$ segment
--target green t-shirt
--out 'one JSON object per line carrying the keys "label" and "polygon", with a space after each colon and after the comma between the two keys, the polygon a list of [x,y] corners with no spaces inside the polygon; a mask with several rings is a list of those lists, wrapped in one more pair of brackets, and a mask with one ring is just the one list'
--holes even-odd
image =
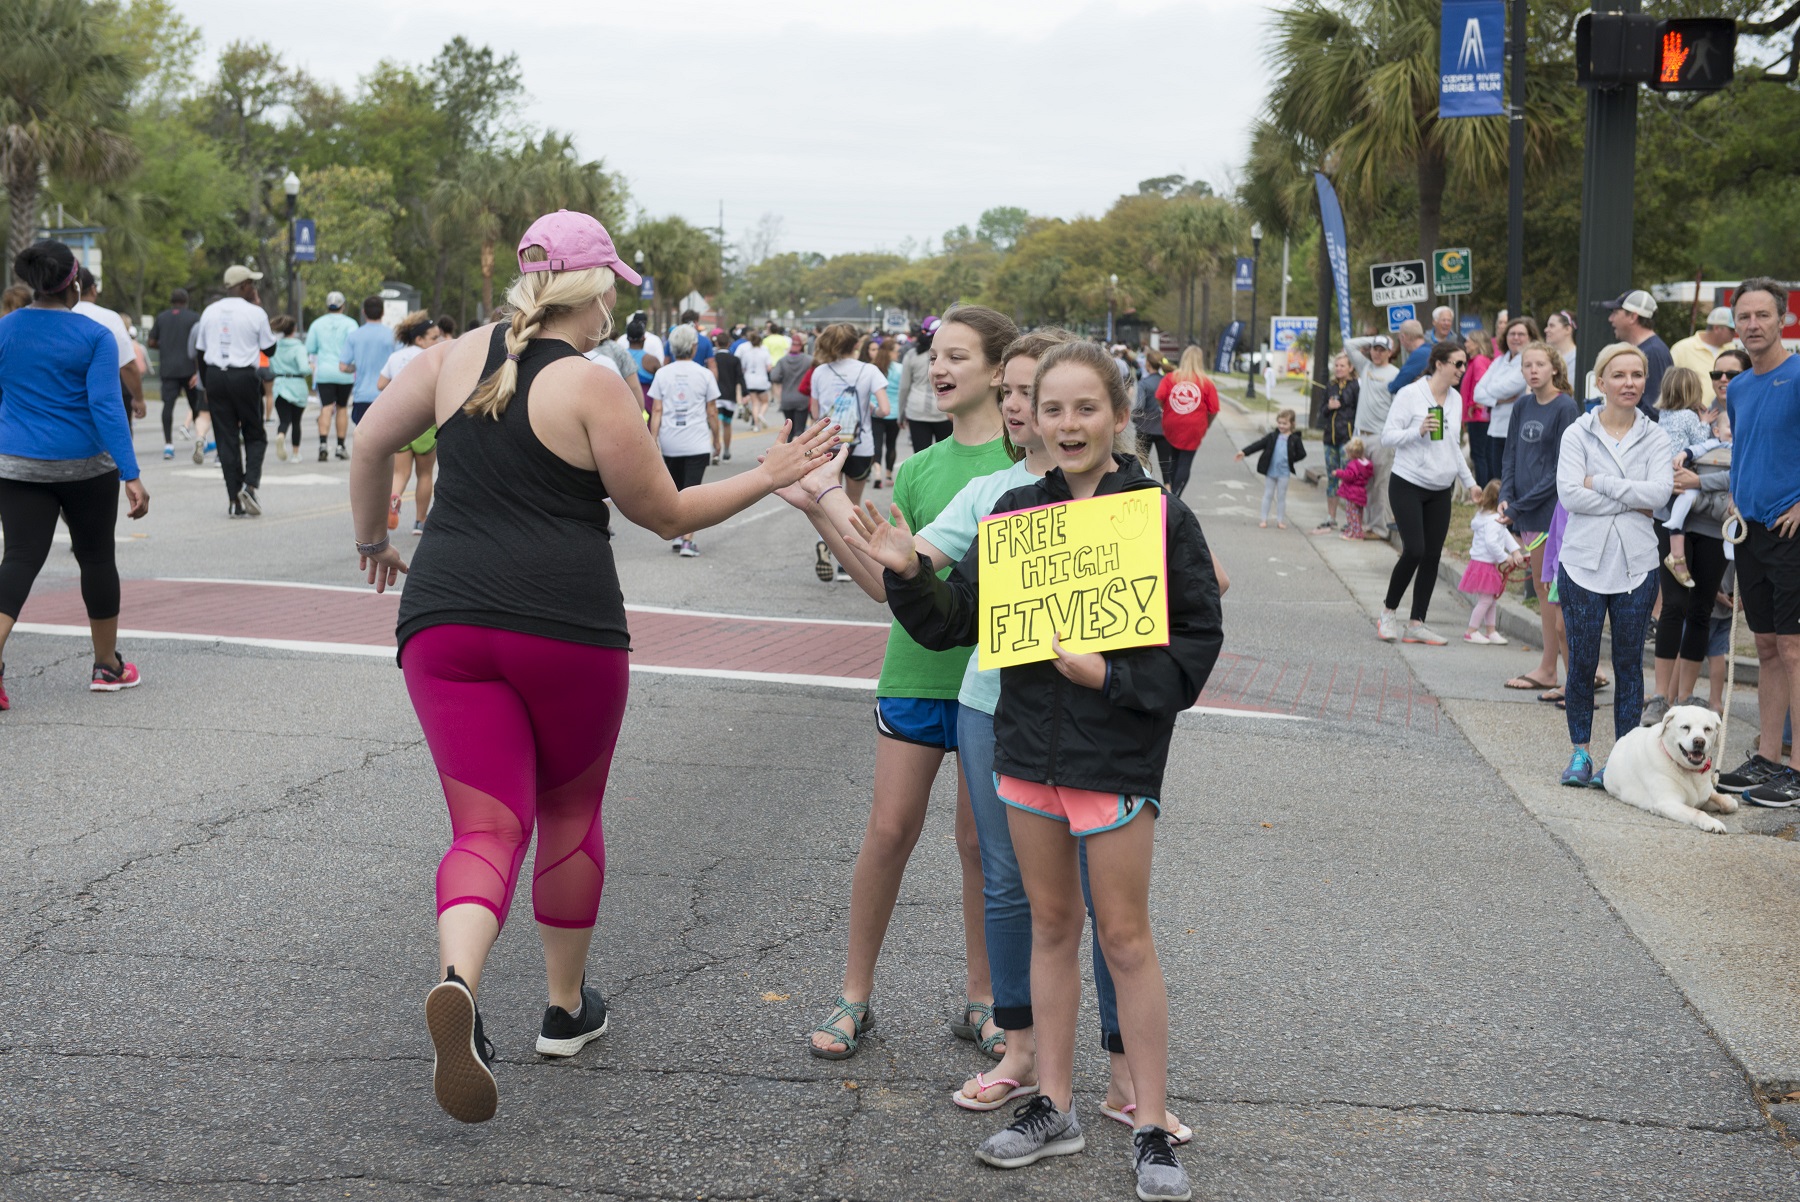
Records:
{"label": "green t-shirt", "polygon": [[[901,463],[895,478],[892,497],[911,529],[917,533],[931,523],[970,481],[1004,469],[1013,464],[1002,437],[972,447],[950,439],[938,442]],[[972,646],[936,653],[918,646],[896,621],[891,627],[877,697],[957,699]]]}

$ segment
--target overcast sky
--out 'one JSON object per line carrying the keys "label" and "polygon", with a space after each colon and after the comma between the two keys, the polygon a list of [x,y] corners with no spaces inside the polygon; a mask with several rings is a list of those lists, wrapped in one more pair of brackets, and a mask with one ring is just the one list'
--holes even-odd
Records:
{"label": "overcast sky", "polygon": [[175,0],[215,52],[233,39],[269,40],[294,63],[347,89],[383,57],[420,65],[455,34],[519,56],[530,98],[526,120],[572,133],[584,157],[600,157],[627,177],[635,204],[652,215],[677,214],[713,226],[723,200],[727,235],[737,241],[767,212],[782,218],[782,250],[897,249],[907,237],[923,242],[1000,204],[1054,216],[1097,215],[1141,178],[1177,172],[1225,187],[1244,158],[1248,125],[1263,96],[1262,37],[1267,8],[1218,0],[913,0],[900,4],[796,0],[768,7],[696,0],[678,6],[583,0],[313,0],[301,7],[240,0]]}

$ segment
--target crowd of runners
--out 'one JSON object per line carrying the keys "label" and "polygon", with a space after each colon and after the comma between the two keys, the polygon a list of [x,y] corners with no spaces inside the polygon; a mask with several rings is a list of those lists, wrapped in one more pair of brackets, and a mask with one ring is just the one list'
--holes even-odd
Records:
{"label": "crowd of runners", "polygon": [[[1176,1151],[1193,1133],[1168,1107],[1168,1007],[1149,917],[1152,848],[1175,717],[1195,703],[1220,653],[1226,576],[1181,495],[1220,399],[1197,347],[1173,361],[961,304],[895,338],[855,328],[705,327],[691,310],[659,332],[640,314],[616,325],[616,281],[641,282],[594,218],[561,210],[536,222],[518,242],[518,274],[495,321],[466,332],[421,310],[391,321],[379,296],[354,307],[336,292],[302,337],[289,316],[268,317],[249,267],[224,272],[221,298],[196,312],[179,292],[147,331],[161,385],[163,457],[174,458],[180,405],[196,464],[214,448],[230,517],[257,517],[271,420],[279,460],[347,458],[358,570],[380,592],[404,577],[396,655],[441,780],[453,834],[435,877],[440,978],[424,998],[438,1103],[456,1120],[482,1122],[497,1112],[501,1082],[476,999],[535,831],[532,906],[545,956],[547,1006],[535,1048],[546,1057],[570,1057],[607,1031],[606,1001],[585,970],[606,868],[601,804],[627,701],[629,626],[611,540],[615,516],[654,531],[682,558],[700,556],[699,534],[774,493],[808,519],[818,579],[854,585],[893,616],[876,698],[871,809],[852,877],[845,971],[804,1046],[825,1060],[855,1057],[874,1022],[879,954],[938,773],[954,757],[967,993],[951,1028],[993,1063],[949,1094],[966,1111],[1014,1110],[975,1150],[982,1161],[1008,1170],[1085,1147],[1073,1086],[1081,938],[1090,917],[1101,1045],[1111,1068],[1098,1114],[1131,1127],[1137,1196],[1185,1200],[1192,1190]],[[1492,601],[1526,570],[1544,623],[1542,664],[1509,683],[1567,707],[1572,754],[1565,784],[1599,778],[1588,748],[1596,688],[1614,685],[1616,734],[1694,688],[1728,565],[1762,665],[1760,751],[1719,782],[1775,805],[1800,801],[1800,775],[1782,764],[1789,682],[1800,678],[1800,367],[1782,344],[1783,288],[1747,279],[1701,348],[1650,346],[1648,294],[1631,291],[1612,306],[1620,339],[1595,364],[1592,406],[1576,401],[1569,377],[1573,319],[1558,314],[1549,338],[1526,316],[1465,338],[1440,320],[1349,343],[1325,402],[1326,532],[1401,538],[1378,637],[1441,646],[1425,623],[1457,488],[1476,500],[1467,643],[1500,643]],[[146,415],[143,362],[129,333],[84,313],[94,295],[69,247],[40,241],[12,264],[27,293],[0,322],[0,652],[61,522],[68,524],[94,640],[93,689],[130,689],[141,679],[116,646],[121,591],[112,547],[121,490],[133,520],[149,512],[129,423]],[[1164,495],[1169,642],[981,670],[970,650],[979,637],[978,523],[987,515],[1132,492]],[[1308,455],[1296,413],[1283,410],[1267,437],[1244,448],[1266,480],[1261,523],[1285,526],[1287,487]],[[756,463],[706,478],[733,456],[733,427],[759,434]],[[1641,650],[1659,596],[1655,693],[1643,698]],[[1600,629],[1612,624],[1613,680],[1599,672]],[[414,497],[409,558],[392,542]]]}

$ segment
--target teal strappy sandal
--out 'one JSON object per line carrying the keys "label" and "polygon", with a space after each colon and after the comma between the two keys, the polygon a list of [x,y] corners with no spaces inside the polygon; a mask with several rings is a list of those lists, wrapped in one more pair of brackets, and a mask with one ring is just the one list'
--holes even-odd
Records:
{"label": "teal strappy sandal", "polygon": [[[834,1000],[835,1010],[825,1023],[815,1028],[812,1033],[827,1033],[836,1041],[844,1045],[842,1050],[824,1049],[808,1039],[808,1050],[816,1057],[831,1060],[846,1060],[858,1051],[860,1038],[873,1028],[875,1019],[869,1003],[852,1003],[840,995]],[[847,1034],[834,1025],[844,1017],[852,1017],[853,1031]]]}
{"label": "teal strappy sandal", "polygon": [[1001,1060],[1004,1054],[997,1050],[997,1045],[1006,1041],[1006,1031],[997,1027],[996,1033],[983,1039],[980,1035],[981,1029],[994,1019],[993,1005],[966,1000],[962,1015],[962,1021],[952,1021],[949,1028],[956,1037],[976,1044],[983,1053],[995,1061]]}

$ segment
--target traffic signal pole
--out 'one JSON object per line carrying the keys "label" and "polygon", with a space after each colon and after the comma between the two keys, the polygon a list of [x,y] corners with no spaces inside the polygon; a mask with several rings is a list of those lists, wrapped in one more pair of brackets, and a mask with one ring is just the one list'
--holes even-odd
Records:
{"label": "traffic signal pole", "polygon": [[[1632,287],[1633,249],[1633,207],[1638,88],[1636,82],[1592,87],[1587,92],[1585,146],[1578,270],[1577,376],[1572,382],[1578,393],[1600,350],[1614,340],[1602,304]],[[1639,13],[1640,0],[1595,0],[1594,12]]]}

